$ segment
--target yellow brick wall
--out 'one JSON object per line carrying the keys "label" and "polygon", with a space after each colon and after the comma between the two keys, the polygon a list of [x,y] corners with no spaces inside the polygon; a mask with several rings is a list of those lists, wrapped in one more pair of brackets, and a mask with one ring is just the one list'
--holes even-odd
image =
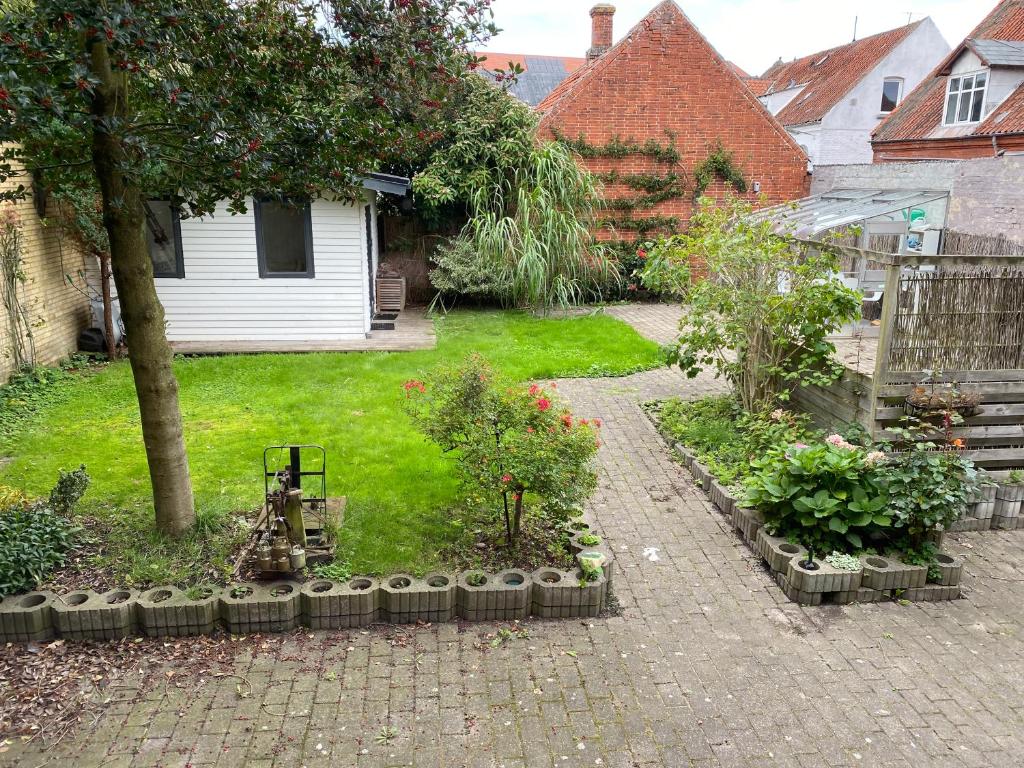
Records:
{"label": "yellow brick wall", "polygon": [[[22,234],[22,262],[26,278],[19,288],[20,304],[28,313],[35,349],[37,365],[54,363],[75,351],[78,334],[92,323],[90,305],[86,295],[84,275],[94,259],[86,254],[73,237],[58,225],[56,204],[51,200],[48,205],[46,220],[40,220],[30,196],[23,201],[0,203],[3,211],[13,206],[17,212]],[[12,332],[6,310],[0,305],[0,382],[6,381],[13,369],[12,350]],[[20,180],[7,181],[6,188],[16,187]],[[74,286],[68,284],[65,274],[73,278]]]}

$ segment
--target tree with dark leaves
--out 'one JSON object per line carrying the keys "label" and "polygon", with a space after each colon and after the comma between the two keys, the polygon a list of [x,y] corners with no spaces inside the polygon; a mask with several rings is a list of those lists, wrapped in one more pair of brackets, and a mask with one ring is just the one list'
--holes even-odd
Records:
{"label": "tree with dark leaves", "polygon": [[[434,116],[450,95],[451,87],[475,61],[468,49],[493,33],[488,0],[161,0],[39,0],[9,5],[0,21],[0,180],[31,176],[39,188],[95,190],[102,202],[102,217],[129,347],[152,486],[157,528],[175,536],[192,527],[195,511],[172,359],[147,247],[145,200],[167,198],[189,215],[208,214],[220,200],[239,213],[253,194],[306,199],[327,193],[355,200],[360,176],[415,148],[421,136],[435,128]],[[25,181],[4,195],[9,199],[29,193]]]}

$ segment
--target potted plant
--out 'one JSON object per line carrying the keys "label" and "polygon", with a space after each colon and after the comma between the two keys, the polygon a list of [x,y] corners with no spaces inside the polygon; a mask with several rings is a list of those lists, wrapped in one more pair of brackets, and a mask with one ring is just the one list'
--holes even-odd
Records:
{"label": "potted plant", "polygon": [[934,375],[929,375],[923,382],[914,387],[911,393],[905,398],[905,411],[910,416],[921,419],[939,416],[951,411],[963,418],[973,415],[977,410],[981,400],[980,393],[961,388],[957,382],[942,386],[937,383]]}

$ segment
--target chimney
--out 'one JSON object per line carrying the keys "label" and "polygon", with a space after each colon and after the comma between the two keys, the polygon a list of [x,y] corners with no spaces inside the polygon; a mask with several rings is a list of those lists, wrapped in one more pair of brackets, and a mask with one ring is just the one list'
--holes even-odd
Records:
{"label": "chimney", "polygon": [[616,10],[614,6],[604,3],[593,6],[589,13],[592,19],[592,41],[591,46],[586,55],[588,60],[596,59],[608,50],[612,45],[613,23],[613,16]]}

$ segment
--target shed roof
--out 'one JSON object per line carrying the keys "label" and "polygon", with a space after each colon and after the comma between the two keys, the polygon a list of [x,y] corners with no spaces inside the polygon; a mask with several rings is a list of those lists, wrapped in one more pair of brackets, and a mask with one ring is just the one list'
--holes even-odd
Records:
{"label": "shed roof", "polygon": [[777,231],[797,237],[815,237],[828,230],[840,227],[853,225],[865,220],[898,212],[949,197],[946,191],[930,190],[838,189],[764,209],[752,215],[757,220],[773,220]]}

